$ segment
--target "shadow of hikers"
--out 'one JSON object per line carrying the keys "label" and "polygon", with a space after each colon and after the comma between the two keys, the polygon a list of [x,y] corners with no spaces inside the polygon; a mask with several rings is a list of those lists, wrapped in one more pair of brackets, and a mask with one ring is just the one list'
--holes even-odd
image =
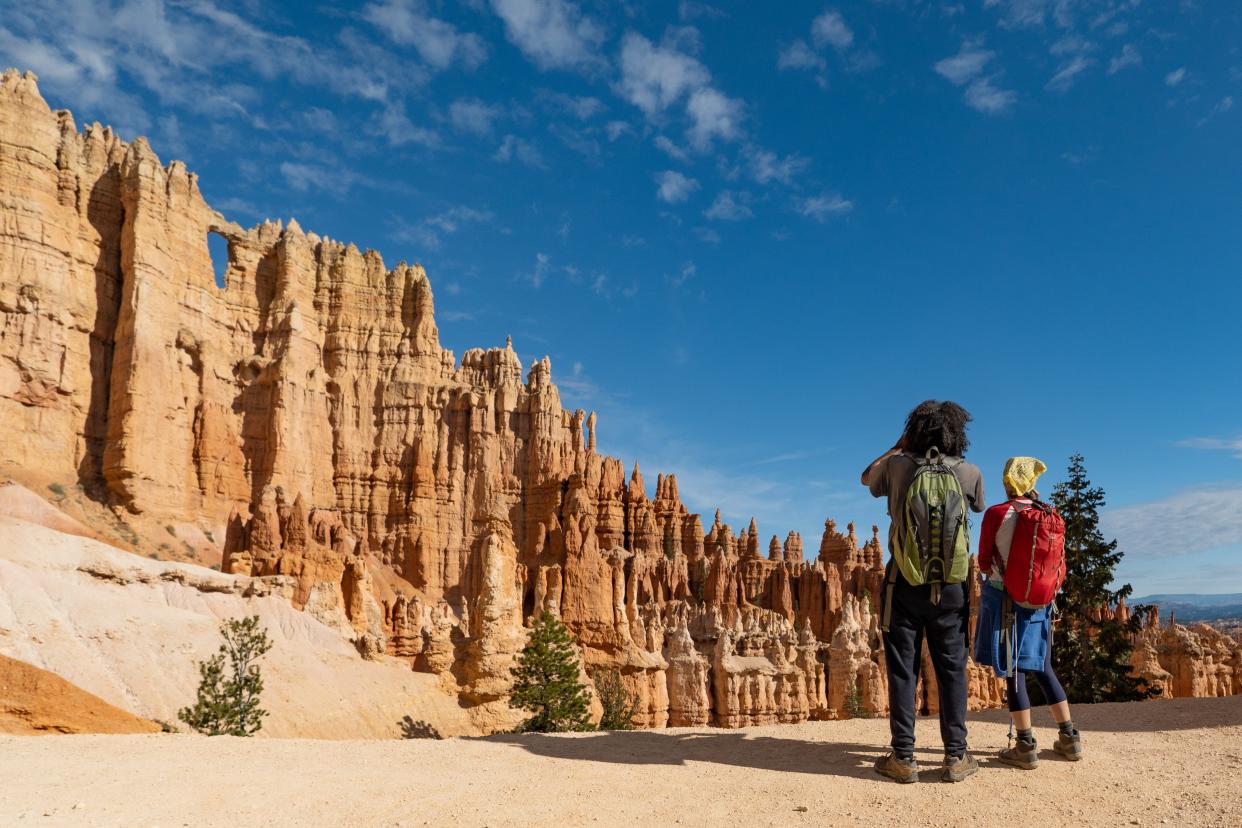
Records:
{"label": "shadow of hikers", "polygon": [[[871,764],[887,749],[881,746],[750,735],[741,731],[701,732],[649,731],[610,731],[572,737],[538,734],[503,734],[476,738],[513,745],[540,756],[587,761],[642,765],[647,764],[682,765],[691,762],[713,763],[768,770],[804,773],[814,775],[835,775],[866,779],[877,779]],[[938,751],[919,748],[920,759],[941,759]]]}
{"label": "shadow of hikers", "polygon": [[444,739],[441,733],[431,724],[423,720],[416,721],[407,715],[401,720],[400,725],[403,739]]}

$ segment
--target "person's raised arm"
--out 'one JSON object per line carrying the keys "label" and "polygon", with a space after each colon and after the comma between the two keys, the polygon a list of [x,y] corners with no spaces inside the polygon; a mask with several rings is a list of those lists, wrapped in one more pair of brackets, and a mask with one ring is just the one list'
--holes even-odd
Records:
{"label": "person's raised arm", "polygon": [[870,463],[861,475],[861,484],[870,487],[872,476],[876,469],[891,456],[901,453],[904,439],[898,441],[894,446]]}

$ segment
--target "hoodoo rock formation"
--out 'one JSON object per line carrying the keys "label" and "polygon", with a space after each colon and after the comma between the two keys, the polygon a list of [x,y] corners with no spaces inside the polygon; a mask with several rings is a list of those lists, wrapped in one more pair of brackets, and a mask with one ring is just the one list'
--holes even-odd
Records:
{"label": "hoodoo rock formation", "polygon": [[[756,522],[737,534],[717,517],[708,527],[682,503],[675,475],[658,475],[652,499],[640,469],[596,452],[597,415],[563,409],[547,357],[524,368],[511,344],[456,356],[439,345],[431,284],[418,264],[387,269],[379,255],[274,221],[244,230],[211,208],[182,162],[163,164],[142,137],[129,144],[96,123],[79,132],[69,112],[50,110],[31,75],[8,71],[0,82],[0,472],[36,486],[72,484],[134,526],[192,526],[217,547],[225,573],[293,579],[292,603],[354,639],[364,656],[403,659],[414,670],[440,674],[467,705],[502,700],[530,621],[544,610],[562,618],[578,640],[585,670],[615,666],[639,701],[636,723],[646,726],[714,724],[727,727],[843,716],[852,693],[866,710],[884,712],[887,696],[876,614],[884,557],[877,530],[865,541],[827,521],[816,560],[806,560],[798,533],[764,544]],[[1003,685],[972,665],[972,705],[997,705]],[[206,241],[212,232],[228,240],[228,267],[218,287]],[[924,686],[925,707],[935,710],[936,692]]]}

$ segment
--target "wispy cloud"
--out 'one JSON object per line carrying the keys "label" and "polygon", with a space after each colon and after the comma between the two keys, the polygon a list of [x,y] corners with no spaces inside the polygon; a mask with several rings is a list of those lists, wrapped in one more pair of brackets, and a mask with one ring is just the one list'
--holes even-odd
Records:
{"label": "wispy cloud", "polygon": [[688,49],[697,44],[696,36],[681,30],[668,32],[659,46],[636,32],[628,32],[623,39],[620,58],[621,77],[616,85],[616,93],[643,111],[648,119],[658,124],[672,107],[683,106],[688,122],[685,136],[692,147],[701,151],[709,149],[716,140],[731,141],[741,136],[744,107],[741,100],[727,96],[711,85],[711,73]]}
{"label": "wispy cloud", "polygon": [[657,199],[667,203],[677,203],[684,202],[695,190],[699,189],[699,183],[694,179],[674,170],[666,170],[656,174],[655,178],[657,183]]}
{"label": "wispy cloud", "polygon": [[502,111],[500,107],[493,104],[488,104],[476,98],[464,98],[453,101],[450,105],[448,111],[448,118],[453,127],[459,131],[480,135],[488,135],[492,133],[494,121],[500,117]]}
{"label": "wispy cloud", "polygon": [[1242,484],[1234,483],[1191,488],[1164,499],[1104,511],[1101,516],[1101,527],[1107,534],[1116,536],[1123,551],[1139,557],[1166,558],[1214,549],[1242,542]]}
{"label": "wispy cloud", "polygon": [[491,0],[492,9],[503,20],[508,38],[540,69],[592,69],[602,65],[599,49],[605,35],[603,27],[592,18],[583,14],[576,4],[562,0]]}
{"label": "wispy cloud", "polygon": [[536,169],[545,169],[547,165],[538,149],[530,142],[525,139],[513,134],[506,134],[493,157],[497,161],[505,163],[515,160],[529,167]]}
{"label": "wispy cloud", "polygon": [[522,278],[531,284],[536,289],[540,288],[547,278],[551,270],[551,259],[546,253],[538,252],[535,257],[535,261],[531,270],[521,274]]}
{"label": "wispy cloud", "polygon": [[828,87],[827,61],[822,55],[814,50],[802,39],[797,39],[780,49],[777,60],[777,66],[779,70],[807,70],[813,72],[816,81],[823,89]]}
{"label": "wispy cloud", "polygon": [[1122,48],[1120,53],[1109,61],[1109,65],[1106,73],[1111,76],[1129,67],[1134,67],[1142,64],[1142,57],[1140,52],[1133,44],[1127,43]]}
{"label": "wispy cloud", "polygon": [[414,46],[424,62],[438,70],[444,70],[456,64],[468,69],[475,69],[486,61],[488,53],[484,39],[477,34],[459,31],[454,25],[426,14],[423,3],[416,0],[386,0],[386,2],[371,3],[363,8],[362,17],[396,44]]}
{"label": "wispy cloud", "polygon": [[1202,127],[1216,116],[1229,111],[1233,108],[1234,100],[1232,96],[1228,95],[1220,100],[1206,115],[1197,122],[1197,127]]}
{"label": "wispy cloud", "polygon": [[1242,434],[1232,438],[1206,437],[1200,437],[1190,438],[1178,441],[1175,445],[1190,448],[1228,452],[1237,459],[1242,460]]}
{"label": "wispy cloud", "polygon": [[809,158],[795,154],[782,157],[773,152],[754,146],[747,146],[743,153],[749,174],[758,185],[765,186],[773,181],[788,186],[793,185],[798,177],[808,169],[811,163]]}
{"label": "wispy cloud", "polygon": [[711,205],[704,213],[706,218],[714,220],[738,221],[752,217],[754,213],[747,204],[749,197],[745,192],[736,192],[729,190],[722,190],[716,197]]}
{"label": "wispy cloud", "polygon": [[1186,67],[1180,67],[1167,73],[1164,80],[1166,85],[1172,88],[1181,84],[1186,78],[1188,73]]}
{"label": "wispy cloud", "polygon": [[457,233],[462,227],[472,224],[485,224],[494,220],[494,214],[489,210],[482,210],[463,205],[456,205],[434,215],[426,217],[416,224],[402,227],[392,234],[399,240],[417,243],[431,249],[439,249],[443,237]]}
{"label": "wispy cloud", "polygon": [[853,202],[834,192],[827,192],[819,195],[802,198],[795,200],[795,209],[799,214],[824,224],[831,218],[847,214],[853,210],[854,206]]}
{"label": "wispy cloud", "polygon": [[996,85],[997,73],[985,76],[984,71],[995,57],[995,53],[981,47],[978,41],[965,41],[957,54],[938,61],[933,67],[935,71],[955,86],[964,87],[963,99],[968,106],[986,114],[998,114],[1010,108],[1016,100],[1016,93]]}

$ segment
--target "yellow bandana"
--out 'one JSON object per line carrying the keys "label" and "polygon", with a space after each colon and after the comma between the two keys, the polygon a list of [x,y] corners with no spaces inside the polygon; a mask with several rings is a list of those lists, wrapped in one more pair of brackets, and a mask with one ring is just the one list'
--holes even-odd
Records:
{"label": "yellow bandana", "polygon": [[1018,497],[1026,494],[1034,490],[1036,481],[1047,469],[1046,465],[1038,459],[1031,457],[1020,456],[1009,458],[1004,465],[1003,476],[1003,482],[1007,493],[1012,497]]}

